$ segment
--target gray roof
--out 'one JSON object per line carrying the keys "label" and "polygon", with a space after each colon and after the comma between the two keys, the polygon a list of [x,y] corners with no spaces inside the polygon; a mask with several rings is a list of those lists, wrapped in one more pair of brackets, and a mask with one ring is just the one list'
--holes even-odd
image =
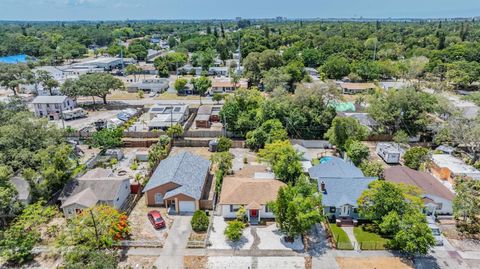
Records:
{"label": "gray roof", "polygon": [[315,179],[332,178],[360,178],[365,176],[360,169],[355,166],[350,162],[347,162],[340,158],[331,156],[328,161],[318,164],[312,167],[308,170],[310,177]]}
{"label": "gray roof", "polygon": [[170,182],[176,183],[180,186],[167,192],[164,197],[165,199],[180,194],[184,194],[197,200],[201,199],[203,187],[210,167],[210,161],[201,157],[188,152],[183,151],[160,162],[159,166],[156,169],[143,191],[145,192],[152,189]]}
{"label": "gray roof", "polygon": [[66,96],[38,96],[31,102],[34,104],[60,104],[64,102],[68,97]]}
{"label": "gray roof", "polygon": [[301,161],[311,161],[313,159],[306,148],[298,144],[294,144],[293,147],[297,153],[301,154],[302,155],[301,159],[303,160]]}
{"label": "gray roof", "polygon": [[379,125],[368,113],[364,113],[348,112],[340,112],[339,115],[341,116],[354,118],[358,120],[360,124],[365,126],[369,128],[370,129]]}
{"label": "gray roof", "polygon": [[322,204],[325,206],[332,206],[339,207],[343,205],[348,204],[353,206],[357,206],[357,200],[361,195],[364,190],[368,189],[368,185],[373,181],[377,179],[374,178],[364,177],[357,178],[323,178],[320,180],[318,180],[318,184],[319,190],[321,190],[320,185],[322,181],[325,183],[325,187],[326,191],[322,193]]}
{"label": "gray roof", "polygon": [[18,192],[18,200],[23,201],[25,201],[29,199],[30,195],[30,186],[28,182],[23,178],[19,176],[16,176],[12,178],[11,177],[10,182]]}
{"label": "gray roof", "polygon": [[106,178],[98,178],[94,179],[88,178],[83,178],[75,179],[67,183],[60,195],[59,200],[62,201],[62,208],[72,204],[78,204],[90,207],[100,201],[113,201],[119,192],[122,185],[125,181],[129,181],[129,178],[111,177]]}

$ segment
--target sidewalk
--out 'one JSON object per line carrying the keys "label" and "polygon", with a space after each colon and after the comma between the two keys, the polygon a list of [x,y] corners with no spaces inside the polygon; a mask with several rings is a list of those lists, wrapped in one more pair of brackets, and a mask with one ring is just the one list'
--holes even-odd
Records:
{"label": "sidewalk", "polygon": [[355,235],[354,234],[354,230],[353,232],[354,227],[341,227],[346,233],[350,241],[354,247],[355,252],[356,251],[360,251],[360,246],[356,239]]}

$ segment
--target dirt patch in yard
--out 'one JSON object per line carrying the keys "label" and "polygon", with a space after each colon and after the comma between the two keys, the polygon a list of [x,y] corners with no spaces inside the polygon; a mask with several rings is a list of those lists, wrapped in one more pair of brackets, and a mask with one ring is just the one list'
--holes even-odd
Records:
{"label": "dirt patch in yard", "polygon": [[413,269],[411,262],[406,262],[397,257],[366,257],[362,258],[348,257],[337,257],[336,259],[337,263],[341,269],[376,269],[380,268],[399,269]]}
{"label": "dirt patch in yard", "polygon": [[153,256],[143,256],[127,255],[129,256],[125,256],[120,262],[119,261],[118,268],[136,268],[149,269],[154,267],[155,260],[159,257]]}
{"label": "dirt patch in yard", "polygon": [[206,147],[173,147],[169,156],[172,156],[183,151],[186,151],[196,155],[198,155],[209,160],[212,154],[212,152],[208,151],[208,148]]}
{"label": "dirt patch in yard", "polygon": [[194,269],[192,268],[199,269],[206,269],[207,267],[208,257],[206,256],[185,256],[184,259],[184,265],[186,269]]}
{"label": "dirt patch in yard", "polygon": [[[168,234],[169,227],[171,227],[173,220],[169,218],[166,213],[166,209],[163,207],[147,207],[145,199],[145,194],[137,203],[132,211],[129,216],[129,220],[131,228],[131,240],[159,240],[163,242],[166,238]],[[162,216],[167,223],[167,227],[159,230],[155,230],[149,220],[147,215],[150,210],[155,210],[159,211]]]}

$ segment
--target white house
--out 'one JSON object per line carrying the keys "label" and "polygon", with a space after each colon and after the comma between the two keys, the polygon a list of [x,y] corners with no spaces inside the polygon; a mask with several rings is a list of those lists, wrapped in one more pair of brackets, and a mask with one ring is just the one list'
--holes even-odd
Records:
{"label": "white house", "polygon": [[66,218],[70,218],[83,211],[84,209],[92,207],[98,204],[102,204],[111,206],[117,209],[121,209],[122,206],[131,192],[130,187],[130,179],[127,177],[122,177],[114,175],[111,169],[107,169],[95,168],[79,178],[71,181],[65,186],[60,195],[59,199],[61,203],[61,207]]}
{"label": "white house", "polygon": [[48,117],[49,120],[57,120],[61,118],[64,111],[71,110],[76,106],[75,102],[70,98],[66,96],[37,96],[32,102],[34,109],[35,115],[38,117]]}
{"label": "white house", "polygon": [[247,216],[250,223],[257,223],[262,219],[271,219],[275,218],[272,210],[268,208],[267,204],[272,201],[276,200],[278,191],[281,187],[286,186],[283,182],[273,179],[264,179],[240,178],[229,176],[223,179],[221,195],[219,204],[221,207],[222,216],[227,219],[236,218],[236,212],[243,206],[247,211]]}

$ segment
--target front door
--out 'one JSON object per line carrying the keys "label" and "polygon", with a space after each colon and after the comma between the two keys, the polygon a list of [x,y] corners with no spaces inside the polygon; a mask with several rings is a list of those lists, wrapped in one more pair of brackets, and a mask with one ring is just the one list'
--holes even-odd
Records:
{"label": "front door", "polygon": [[350,206],[348,205],[343,205],[341,208],[341,216],[349,216],[350,212]]}
{"label": "front door", "polygon": [[254,218],[256,218],[258,214],[258,210],[250,210],[250,216]]}

